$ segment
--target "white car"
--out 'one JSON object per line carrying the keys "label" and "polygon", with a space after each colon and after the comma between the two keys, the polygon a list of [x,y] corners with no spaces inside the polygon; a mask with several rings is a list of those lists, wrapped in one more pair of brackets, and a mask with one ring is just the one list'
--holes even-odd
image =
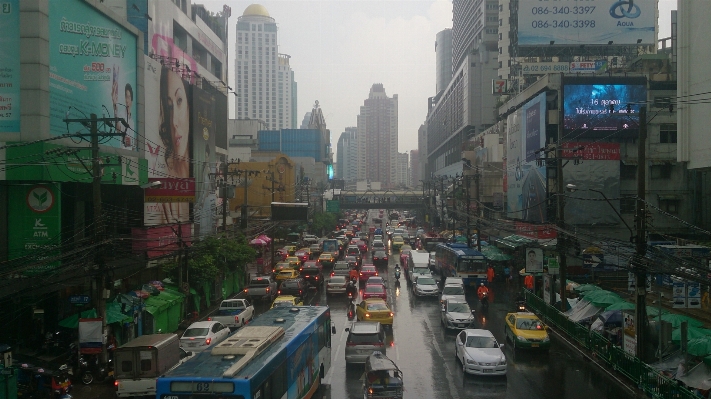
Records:
{"label": "white car", "polygon": [[413,267],[415,268],[410,268],[408,269],[410,281],[414,284],[420,276],[424,276],[431,277],[431,272],[429,268],[430,267]]}
{"label": "white car", "polygon": [[475,321],[474,312],[464,300],[448,299],[442,303],[441,316],[441,324],[448,329],[464,329],[472,327]]}
{"label": "white car", "polygon": [[187,328],[181,337],[179,347],[186,351],[200,352],[217,343],[220,342],[230,334],[230,329],[225,326],[221,323],[216,321],[202,321],[193,323]]}
{"label": "white car", "polygon": [[444,304],[448,300],[454,300],[460,302],[466,302],[465,291],[462,285],[458,283],[445,283],[441,293],[440,299],[440,303]]}
{"label": "white car", "polygon": [[431,276],[420,275],[417,279],[413,285],[413,291],[416,296],[435,296],[435,297],[439,295],[439,288],[435,280]]}
{"label": "white car", "polygon": [[507,369],[507,361],[502,349],[504,345],[499,345],[493,335],[489,330],[477,329],[465,329],[458,334],[455,343],[455,356],[462,363],[464,373],[482,375],[502,376],[506,375]]}

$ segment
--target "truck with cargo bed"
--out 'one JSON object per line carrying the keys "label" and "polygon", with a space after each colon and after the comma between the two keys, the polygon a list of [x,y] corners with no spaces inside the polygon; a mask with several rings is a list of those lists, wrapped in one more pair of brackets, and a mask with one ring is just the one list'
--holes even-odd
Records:
{"label": "truck with cargo bed", "polygon": [[254,318],[254,308],[247,299],[235,298],[237,299],[227,299],[222,301],[216,313],[208,318],[208,321],[216,321],[233,330],[242,326]]}

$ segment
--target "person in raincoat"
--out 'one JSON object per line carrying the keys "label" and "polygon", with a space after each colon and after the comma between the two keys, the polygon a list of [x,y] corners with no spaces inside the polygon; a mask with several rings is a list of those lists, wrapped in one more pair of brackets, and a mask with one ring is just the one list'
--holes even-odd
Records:
{"label": "person in raincoat", "polygon": [[493,267],[490,265],[489,264],[487,271],[487,279],[488,283],[492,283],[494,278],[495,274]]}

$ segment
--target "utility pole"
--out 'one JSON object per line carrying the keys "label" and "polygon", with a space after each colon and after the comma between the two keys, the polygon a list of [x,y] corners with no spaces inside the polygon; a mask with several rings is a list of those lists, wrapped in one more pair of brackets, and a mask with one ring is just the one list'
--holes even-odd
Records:
{"label": "utility pole", "polygon": [[646,216],[647,218],[645,199],[646,195],[646,165],[647,111],[646,106],[640,106],[639,119],[638,160],[637,183],[636,218],[636,248],[634,269],[636,278],[636,301],[635,316],[637,348],[637,357],[644,362],[646,356],[647,340],[646,291],[647,278],[646,273],[646,266],[643,261],[646,255]]}
{"label": "utility pole", "polygon": [[477,238],[476,243],[477,241],[477,251],[481,252],[481,227],[480,223],[481,217],[481,211],[480,200],[481,202],[480,193],[480,172],[479,167],[477,164],[475,178],[476,198],[477,220],[476,219]]}
{"label": "utility pole", "polygon": [[[563,173],[563,161],[562,142],[564,135],[564,124],[563,99],[559,95],[558,118],[558,138],[555,150],[556,152],[556,165],[557,199],[556,203],[557,207],[557,213],[556,224],[558,228],[558,237],[556,246],[560,255],[559,268],[560,291],[561,303],[561,312],[565,312],[567,308],[566,281],[567,275],[567,253],[564,212],[565,202],[564,196],[565,188]],[[561,82],[563,77],[561,72]],[[551,292],[553,290],[551,285]]]}
{"label": "utility pole", "polygon": [[227,226],[226,221],[227,223],[227,201],[228,197],[227,192],[227,179],[229,163],[224,161],[223,168],[222,193],[222,222],[223,232],[226,232]]}
{"label": "utility pole", "polygon": [[444,176],[439,177],[440,183],[440,209],[441,221],[444,227],[444,230],[447,230],[447,223],[445,218],[444,205],[445,200],[444,193]]}
{"label": "utility pole", "polygon": [[467,247],[470,248],[472,247],[471,237],[470,214],[471,203],[470,182],[470,178],[469,180],[470,175],[465,175],[466,193],[467,198],[466,205],[466,222],[467,226],[466,230],[467,240]]}

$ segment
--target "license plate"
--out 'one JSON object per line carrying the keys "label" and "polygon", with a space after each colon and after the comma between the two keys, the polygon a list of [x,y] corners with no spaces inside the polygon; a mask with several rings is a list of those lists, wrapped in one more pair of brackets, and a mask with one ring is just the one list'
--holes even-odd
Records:
{"label": "license plate", "polygon": [[533,344],[530,346],[534,348],[539,347],[539,344]]}
{"label": "license plate", "polygon": [[491,373],[494,371],[491,369],[484,369],[483,372],[486,373]]}

